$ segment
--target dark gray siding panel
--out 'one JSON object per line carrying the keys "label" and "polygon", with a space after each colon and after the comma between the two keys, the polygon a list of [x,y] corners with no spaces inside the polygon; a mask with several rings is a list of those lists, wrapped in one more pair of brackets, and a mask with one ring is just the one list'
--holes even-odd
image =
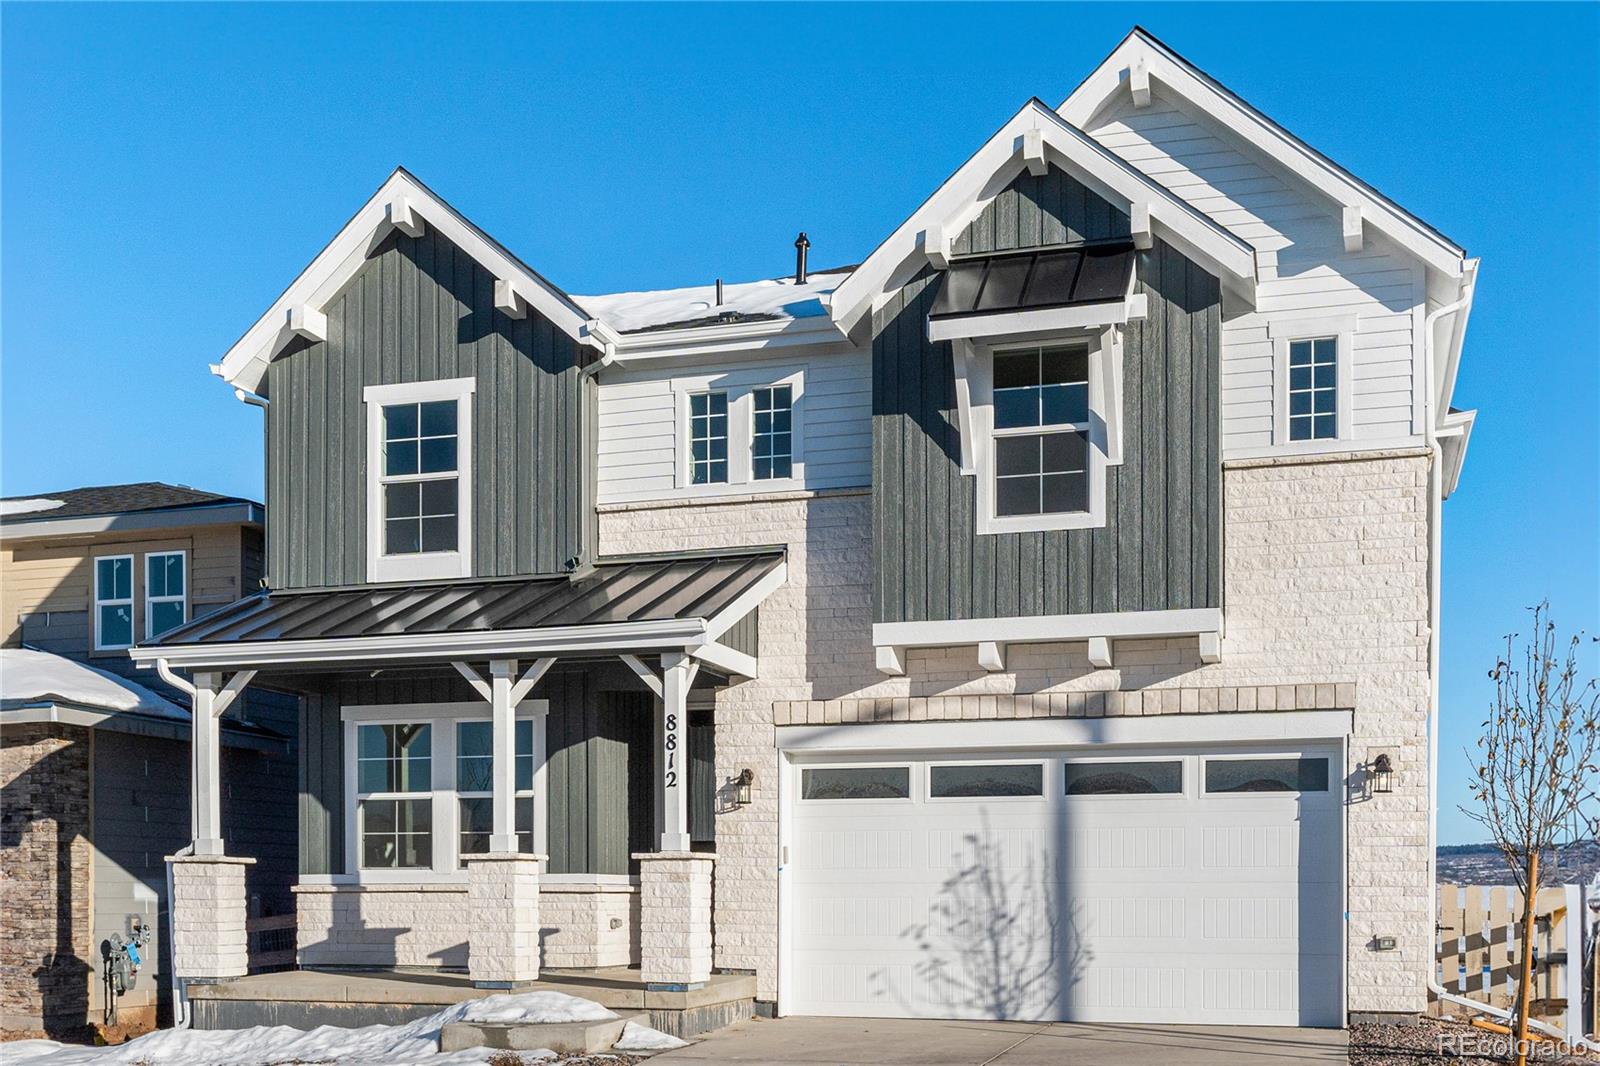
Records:
{"label": "dark gray siding panel", "polygon": [[752,610],[727,630],[720,638],[720,642],[737,651],[753,656],[758,656],[759,607]]}
{"label": "dark gray siding panel", "polygon": [[[930,269],[908,282],[874,316],[874,603],[876,620],[888,622],[1220,606],[1221,499],[1218,410],[1220,294],[1217,280],[1160,241],[1137,259],[1138,288],[1148,295],[1149,315],[1128,325],[1124,348],[1124,463],[1107,471],[1107,525],[1098,529],[976,536],[975,482],[960,472],[950,346],[928,342],[924,325],[938,278]],[[969,244],[985,246],[1013,241],[1013,214],[995,203],[992,220],[974,222]],[[1107,205],[1087,215],[1113,229],[1118,215]]]}
{"label": "dark gray siding panel", "polygon": [[715,770],[715,728],[709,716],[704,720],[692,723],[688,732],[690,760],[688,781],[689,789],[689,834],[693,844],[714,844],[717,781]]}
{"label": "dark gray siding panel", "polygon": [[294,345],[269,366],[265,389],[272,399],[267,418],[269,531],[268,576],[276,588],[354,584],[366,581],[366,412],[361,393],[366,385],[475,376],[473,403],[473,567],[476,577],[562,572],[569,558],[582,553],[589,521],[583,513],[590,388],[581,381],[577,343],[536,313],[511,320],[493,307],[493,277],[453,244],[430,230],[418,239],[395,233],[383,242],[360,273],[327,305],[328,340]]}
{"label": "dark gray siding panel", "polygon": [[[588,671],[558,671],[542,682],[533,695],[551,701],[547,729],[550,871],[557,873],[630,873],[631,853],[648,848],[653,804],[651,767],[653,696],[645,691],[608,691]],[[300,818],[300,872],[304,874],[343,872],[344,807],[341,707],[405,703],[472,702],[478,698],[458,677],[344,681],[322,694],[304,696],[301,703]]]}
{"label": "dark gray siding panel", "polygon": [[979,215],[953,242],[954,254],[982,253],[1128,236],[1130,232],[1129,216],[1053,165],[1045,175],[1035,176],[1023,171],[982,210]]}

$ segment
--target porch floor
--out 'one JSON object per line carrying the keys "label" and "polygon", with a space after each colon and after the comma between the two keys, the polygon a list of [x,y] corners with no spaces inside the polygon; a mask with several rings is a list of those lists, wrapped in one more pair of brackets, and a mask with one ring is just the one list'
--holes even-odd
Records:
{"label": "porch floor", "polygon": [[[378,1023],[392,1024],[431,1014],[446,1006],[504,991],[475,988],[465,973],[416,970],[299,970],[252,975],[220,983],[188,986],[196,1027],[211,1029],[242,1028],[259,1024],[284,1024],[305,1029],[324,1024],[355,1026]],[[752,975],[713,974],[704,987],[687,991],[657,991],[647,989],[637,968],[610,968],[545,970],[538,981],[517,991],[549,990],[591,1000],[619,1014],[648,1011],[653,1027],[686,1036],[750,1016],[757,985]]]}

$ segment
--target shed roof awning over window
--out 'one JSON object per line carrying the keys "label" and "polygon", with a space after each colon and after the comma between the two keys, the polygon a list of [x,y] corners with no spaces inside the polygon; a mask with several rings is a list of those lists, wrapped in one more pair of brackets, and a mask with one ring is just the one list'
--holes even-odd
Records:
{"label": "shed roof awning over window", "polygon": [[718,553],[628,557],[603,560],[582,577],[555,576],[504,580],[471,580],[263,593],[198,618],[131,652],[141,664],[161,659],[188,668],[547,655],[577,652],[624,652],[659,649],[691,650],[714,643],[785,580],[785,554],[781,547]]}
{"label": "shed roof awning over window", "polygon": [[1040,249],[963,258],[951,263],[929,318],[1035,310],[1123,300],[1128,292],[1135,258],[1134,244],[1120,241],[1067,248]]}

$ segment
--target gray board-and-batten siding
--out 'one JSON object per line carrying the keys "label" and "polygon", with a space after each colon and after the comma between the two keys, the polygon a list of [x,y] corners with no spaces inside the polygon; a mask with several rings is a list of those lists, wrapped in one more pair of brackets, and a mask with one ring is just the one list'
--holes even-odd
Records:
{"label": "gray board-and-batten siding", "polygon": [[316,343],[297,342],[270,364],[263,391],[267,394],[268,576],[272,588],[351,585],[367,581],[367,416],[362,390],[369,385],[473,377],[477,386],[472,401],[472,576],[560,573],[592,543],[591,466],[584,453],[594,425],[594,387],[579,374],[584,355],[575,341],[531,308],[523,319],[510,319],[494,307],[494,276],[432,228],[417,239],[393,232],[326,308],[328,338]]}
{"label": "gray board-and-batten siding", "polygon": [[[635,870],[630,854],[654,849],[652,830],[654,799],[653,734],[656,697],[616,671],[592,667],[554,670],[534,691],[533,698],[547,699],[548,869],[550,873],[627,874]],[[347,706],[472,702],[480,699],[459,677],[336,680],[301,698],[300,818],[300,870],[301,874],[345,873],[344,741],[341,709]],[[700,797],[714,787],[710,730],[694,730],[691,755],[690,792]],[[690,834],[697,842],[714,836],[709,804],[704,799],[695,805]]]}
{"label": "gray board-and-batten siding", "polygon": [[[1095,529],[977,535],[975,479],[961,474],[951,346],[927,340],[927,319],[941,275],[924,269],[873,314],[874,613],[883,622],[1220,607],[1222,521],[1219,422],[1220,344],[1220,286],[1217,279],[1160,240],[1137,255],[1137,290],[1148,295],[1147,317],[1130,321],[1124,334],[1123,464],[1106,468],[1107,524]],[[1127,216],[1057,169],[1043,176],[1022,175],[990,203],[954,245],[958,252],[981,253],[1079,240],[1127,236]]]}

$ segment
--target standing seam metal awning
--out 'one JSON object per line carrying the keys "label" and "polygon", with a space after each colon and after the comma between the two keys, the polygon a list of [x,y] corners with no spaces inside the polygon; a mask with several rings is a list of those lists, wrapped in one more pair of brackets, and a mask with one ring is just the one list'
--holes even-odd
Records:
{"label": "standing seam metal awning", "polygon": [[1116,241],[1065,248],[1036,249],[963,258],[951,262],[929,317],[935,319],[952,316],[1034,310],[1122,300],[1128,292],[1136,254],[1132,242]]}
{"label": "standing seam metal awning", "polygon": [[563,576],[443,582],[263,593],[202,616],[132,651],[138,661],[168,658],[174,665],[201,658],[212,660],[229,647],[274,647],[273,659],[288,659],[296,644],[346,648],[355,657],[366,642],[381,650],[424,645],[432,638],[450,638],[454,649],[471,648],[474,636],[527,639],[528,647],[538,646],[541,636],[558,634],[565,643],[582,644],[586,629],[602,642],[609,634],[639,634],[628,646],[638,647],[660,633],[663,646],[706,643],[744,614],[783,577],[785,551],[776,548],[708,555],[656,556],[603,560],[581,578]]}

